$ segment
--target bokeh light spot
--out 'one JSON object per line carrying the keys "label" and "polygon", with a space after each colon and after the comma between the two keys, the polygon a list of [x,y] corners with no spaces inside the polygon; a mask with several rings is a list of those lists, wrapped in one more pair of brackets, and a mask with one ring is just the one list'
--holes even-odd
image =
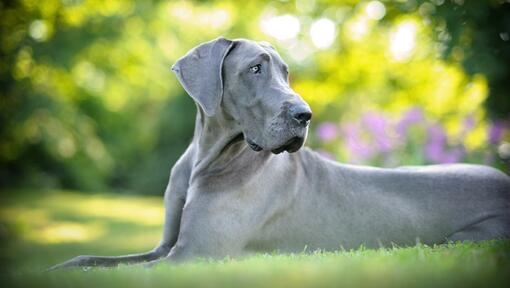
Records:
{"label": "bokeh light spot", "polygon": [[301,26],[298,18],[294,16],[289,14],[278,16],[263,17],[260,24],[262,31],[267,34],[281,41],[288,40],[292,39],[296,37],[300,31]]}
{"label": "bokeh light spot", "polygon": [[47,23],[43,20],[35,20],[30,24],[29,29],[29,35],[34,39],[37,41],[44,41],[48,38],[49,34],[49,28]]}
{"label": "bokeh light spot", "polygon": [[313,23],[310,29],[310,35],[314,46],[320,49],[325,49],[330,47],[333,43],[335,39],[336,35],[336,30],[335,23],[329,19],[325,18],[321,18]]}
{"label": "bokeh light spot", "polygon": [[367,17],[357,17],[357,18],[348,23],[346,27],[347,29],[348,37],[351,39],[355,40],[359,40],[363,38],[369,31],[369,28],[368,21]]}
{"label": "bokeh light spot", "polygon": [[102,225],[94,224],[96,225],[88,225],[70,222],[60,222],[58,223],[53,223],[50,225],[37,230],[37,233],[28,233],[27,237],[34,242],[49,244],[69,242],[87,242],[98,238],[104,233],[104,229]]}
{"label": "bokeh light spot", "polygon": [[397,26],[396,30],[390,34],[390,51],[394,59],[399,61],[403,60],[407,60],[411,55],[415,47],[416,37],[417,28],[415,24],[411,22],[405,22]]}
{"label": "bokeh light spot", "polygon": [[378,1],[372,1],[367,4],[365,11],[368,17],[374,20],[378,20],[382,19],[385,15],[386,13],[386,9],[383,3],[382,3]]}

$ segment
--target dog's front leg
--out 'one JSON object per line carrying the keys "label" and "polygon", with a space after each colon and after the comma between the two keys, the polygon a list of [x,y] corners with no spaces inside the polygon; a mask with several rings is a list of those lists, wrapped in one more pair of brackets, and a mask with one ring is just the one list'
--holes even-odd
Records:
{"label": "dog's front leg", "polygon": [[163,258],[159,261],[153,262],[149,266],[162,261],[175,263],[193,259],[222,259],[228,257],[234,257],[242,255],[246,243],[253,231],[254,219],[250,217],[250,209],[249,205],[241,205],[231,198],[227,192],[206,192],[191,198],[184,206],[178,238],[167,257]]}
{"label": "dog's front leg", "polygon": [[165,257],[169,252],[170,250],[176,243],[180,228],[181,218],[189,184],[192,166],[192,153],[191,148],[190,147],[176,163],[172,169],[170,176],[169,183],[165,192],[164,199],[165,215],[163,231],[163,235],[160,243],[156,249],[161,249],[165,251]]}

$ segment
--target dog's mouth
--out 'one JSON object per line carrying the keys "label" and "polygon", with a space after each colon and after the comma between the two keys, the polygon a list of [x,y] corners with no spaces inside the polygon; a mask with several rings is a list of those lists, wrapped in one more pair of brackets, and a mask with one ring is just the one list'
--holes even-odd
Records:
{"label": "dog's mouth", "polygon": [[[271,152],[275,154],[279,154],[285,151],[290,152],[288,153],[293,153],[299,150],[303,144],[304,143],[304,139],[305,138],[296,136],[297,137],[293,137],[286,142],[281,146],[277,148],[271,150]],[[247,142],[250,148],[254,151],[258,152],[263,150],[263,148],[254,142],[248,139],[246,139]]]}
{"label": "dog's mouth", "polygon": [[254,151],[258,152],[262,150],[263,150],[263,148],[254,142],[248,139],[246,139],[247,142],[250,148]]}
{"label": "dog's mouth", "polygon": [[283,145],[281,147],[271,150],[272,153],[277,154],[282,153],[280,152],[286,151],[290,153],[294,153],[300,149],[304,142],[304,138],[296,136],[292,138]]}

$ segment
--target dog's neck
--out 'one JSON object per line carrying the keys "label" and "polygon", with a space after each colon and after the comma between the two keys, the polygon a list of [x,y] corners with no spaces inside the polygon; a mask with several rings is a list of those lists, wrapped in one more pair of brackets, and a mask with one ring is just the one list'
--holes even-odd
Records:
{"label": "dog's neck", "polygon": [[[193,143],[195,150],[194,165],[193,163],[194,170],[199,171],[205,169],[218,159],[221,154],[233,144],[243,140],[241,128],[231,117],[222,111],[211,117],[206,116],[202,109],[198,108],[193,139]],[[237,148],[242,149],[247,148],[247,144],[243,142],[242,146]]]}

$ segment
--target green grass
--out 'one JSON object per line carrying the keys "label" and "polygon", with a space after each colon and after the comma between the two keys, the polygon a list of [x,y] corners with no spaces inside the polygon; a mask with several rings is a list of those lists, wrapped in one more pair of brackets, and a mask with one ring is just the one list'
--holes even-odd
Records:
{"label": "green grass", "polygon": [[0,196],[0,262],[2,269],[0,282],[2,287],[168,287],[176,286],[193,287],[423,287],[506,287],[510,281],[510,241],[490,241],[479,243],[457,243],[430,247],[423,245],[406,248],[391,248],[374,250],[364,249],[331,253],[318,252],[310,254],[276,255],[261,254],[238,260],[210,261],[202,260],[179,265],[159,265],[151,269],[129,266],[122,266],[114,269],[68,270],[49,272],[43,271],[52,265],[78,254],[99,254],[112,255],[144,251],[152,248],[159,240],[163,210],[161,198],[105,195],[84,195],[77,193],[57,191],[45,192],[20,192],[15,194],[11,191]]}

